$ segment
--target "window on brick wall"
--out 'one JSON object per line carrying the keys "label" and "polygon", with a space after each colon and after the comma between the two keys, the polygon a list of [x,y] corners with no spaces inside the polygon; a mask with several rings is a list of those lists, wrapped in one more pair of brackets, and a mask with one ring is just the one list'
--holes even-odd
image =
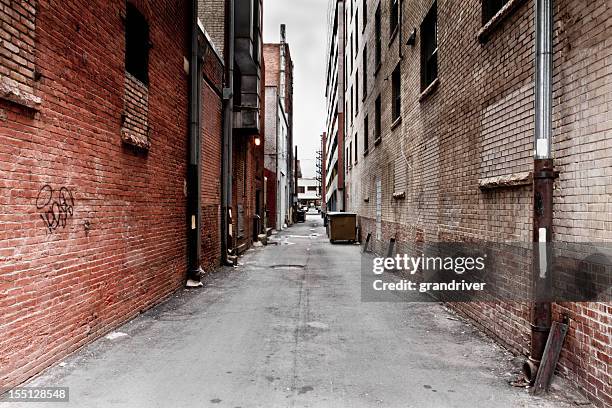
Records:
{"label": "window on brick wall", "polygon": [[352,125],[354,113],[354,102],[353,93],[353,89],[351,86],[350,93],[350,122]]}
{"label": "window on brick wall", "polygon": [[401,0],[389,0],[390,2],[390,20],[389,24],[390,28],[390,38],[392,38],[398,28],[399,22],[399,1]]}
{"label": "window on brick wall", "polygon": [[349,147],[346,148],[345,161],[345,167],[347,172],[348,172],[350,163],[349,160]]}
{"label": "window on brick wall", "polygon": [[359,72],[360,71],[356,70],[355,83],[355,116],[357,116],[359,111],[359,98],[358,94],[359,86]]}
{"label": "window on brick wall", "polygon": [[437,33],[437,6],[435,1],[427,14],[421,25],[421,91],[425,90],[437,77],[438,72],[437,67],[438,48]]}
{"label": "window on brick wall", "polygon": [[493,18],[504,6],[509,0],[482,0],[482,21],[483,25]]}
{"label": "window on brick wall", "polygon": [[375,14],[375,66],[378,67],[381,63],[382,44],[381,33],[381,13],[380,2]]}
{"label": "window on brick wall", "polygon": [[380,140],[381,136],[381,128],[382,130],[381,121],[381,96],[379,95],[376,100],[375,103],[375,144]]}
{"label": "window on brick wall", "polygon": [[297,191],[301,194],[304,194],[305,192],[305,187],[303,186],[299,186],[298,189],[300,191]]}
{"label": "window on brick wall", "polygon": [[[358,53],[359,45],[359,33],[358,14],[359,16],[358,11],[357,14],[355,16],[355,48]],[[357,54],[354,56],[357,57]]]}
{"label": "window on brick wall", "polygon": [[352,74],[353,70],[354,50],[353,37],[351,34],[350,41],[350,71]]}
{"label": "window on brick wall", "polygon": [[363,0],[362,13],[363,13],[362,22],[362,30],[365,31],[365,28],[367,24],[368,15],[367,10],[368,10],[367,6],[367,2],[370,0]]}
{"label": "window on brick wall", "polygon": [[367,76],[367,47],[364,47],[362,57],[363,61],[362,62],[362,70],[363,74],[362,85],[363,88],[362,93],[362,97],[364,101],[367,95],[367,83],[368,85]]}
{"label": "window on brick wall", "polygon": [[393,121],[397,120],[400,116],[401,112],[401,76],[400,65],[399,62],[392,74],[392,119]]}
{"label": "window on brick wall", "polygon": [[355,145],[354,146],[354,161],[356,165],[358,162],[358,133],[355,133],[354,140]]}
{"label": "window on brick wall", "polygon": [[364,128],[363,126],[364,132],[364,150],[363,152],[364,156],[367,155],[369,147],[369,131],[368,116],[366,115],[364,119]]}
{"label": "window on brick wall", "polygon": [[16,1],[0,1],[0,98],[35,110],[41,103],[41,98],[35,95],[37,89],[36,80],[35,52],[36,42],[36,15],[37,9],[36,2]]}
{"label": "window on brick wall", "polygon": [[349,145],[349,166],[352,166],[353,163],[352,158],[352,142],[350,142]]}
{"label": "window on brick wall", "polygon": [[138,11],[134,5],[127,3],[125,39],[126,42],[125,59],[126,71],[145,84],[148,84],[149,77],[148,72],[149,48],[149,26],[144,16]]}

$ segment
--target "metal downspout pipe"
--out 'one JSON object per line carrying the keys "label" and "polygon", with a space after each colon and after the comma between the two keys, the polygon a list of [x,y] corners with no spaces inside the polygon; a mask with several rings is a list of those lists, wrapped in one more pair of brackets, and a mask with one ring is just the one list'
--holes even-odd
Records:
{"label": "metal downspout pipe", "polygon": [[234,86],[233,82],[234,72],[234,30],[235,18],[234,14],[235,0],[227,0],[226,4],[227,6],[226,15],[228,16],[227,25],[226,62],[227,66],[225,86],[223,90],[223,138],[222,161],[221,205],[222,206],[221,223],[221,261],[223,265],[231,264],[229,257],[233,247],[230,237],[231,235],[232,223],[230,214],[232,206],[232,195],[233,173],[232,153],[233,147],[233,100]]}
{"label": "metal downspout pipe", "polygon": [[187,175],[188,189],[188,246],[188,275],[187,286],[200,286],[201,271],[201,216],[200,212],[201,204],[200,146],[201,128],[201,65],[199,59],[199,48],[198,39],[199,35],[198,20],[198,0],[191,0],[191,52],[189,66],[190,85],[189,100],[189,157]]}
{"label": "metal downspout pipe", "polygon": [[532,306],[530,355],[523,368],[526,378],[530,383],[534,382],[550,331],[552,318],[550,296],[552,282],[550,265],[552,260],[551,248],[553,220],[553,185],[555,177],[552,154],[552,85],[553,63],[553,0],[535,0],[536,59],[535,57],[535,125],[533,195],[533,237],[534,247],[532,270],[536,298]]}

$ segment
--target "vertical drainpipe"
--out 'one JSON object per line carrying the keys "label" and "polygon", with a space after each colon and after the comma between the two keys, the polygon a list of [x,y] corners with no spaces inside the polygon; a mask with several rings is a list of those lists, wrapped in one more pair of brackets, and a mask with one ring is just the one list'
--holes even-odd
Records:
{"label": "vertical drainpipe", "polygon": [[553,47],[552,42],[553,20],[553,0],[536,0],[535,18],[536,42],[535,97],[535,124],[533,202],[533,234],[534,250],[532,271],[536,298],[532,306],[531,340],[529,360],[524,364],[524,371],[528,380],[533,384],[542,357],[551,326],[551,304],[550,300],[551,280],[551,249],[553,218],[553,185],[555,176],[554,172],[552,154],[552,93]]}
{"label": "vertical drainpipe", "polygon": [[189,110],[190,125],[189,132],[189,158],[187,180],[188,178],[188,212],[189,216],[188,223],[188,286],[199,286],[201,274],[201,236],[200,232],[201,224],[200,210],[201,188],[200,159],[201,87],[201,79],[198,42],[199,30],[197,22],[198,14],[198,0],[191,0],[191,51],[189,67],[190,75]]}
{"label": "vertical drainpipe", "polygon": [[226,82],[223,92],[223,134],[222,167],[221,200],[222,209],[221,222],[221,258],[222,264],[229,264],[228,255],[232,248],[232,244],[229,239],[231,224],[231,219],[229,215],[232,205],[233,164],[232,161],[233,139],[233,100],[234,86],[233,82],[234,70],[234,0],[228,0],[226,13],[227,17],[226,55],[227,61]]}

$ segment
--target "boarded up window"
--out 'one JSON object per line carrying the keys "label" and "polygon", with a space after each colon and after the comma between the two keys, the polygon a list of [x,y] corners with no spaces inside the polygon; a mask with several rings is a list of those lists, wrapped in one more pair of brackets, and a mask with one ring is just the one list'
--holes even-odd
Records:
{"label": "boarded up window", "polygon": [[531,159],[533,127],[533,88],[530,84],[525,86],[509,94],[502,99],[489,105],[483,112],[481,124],[481,145],[480,178],[488,178],[527,172],[531,169],[532,159]]}
{"label": "boarded up window", "polygon": [[36,90],[35,45],[36,4],[34,0],[2,2],[5,6],[0,6],[0,51],[0,98],[31,108],[37,108],[41,101],[35,94]]}

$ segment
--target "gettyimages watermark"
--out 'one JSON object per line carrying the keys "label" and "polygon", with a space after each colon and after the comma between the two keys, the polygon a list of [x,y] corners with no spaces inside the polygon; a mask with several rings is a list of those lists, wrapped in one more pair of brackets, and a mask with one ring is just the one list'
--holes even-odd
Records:
{"label": "gettyimages watermark", "polygon": [[405,301],[409,302],[438,301],[458,302],[493,301],[609,302],[612,298],[612,243],[482,243],[439,242],[419,245],[394,245],[389,248],[379,245],[380,252],[386,252],[386,257],[369,252],[362,253],[361,272],[362,301],[392,302]]}

